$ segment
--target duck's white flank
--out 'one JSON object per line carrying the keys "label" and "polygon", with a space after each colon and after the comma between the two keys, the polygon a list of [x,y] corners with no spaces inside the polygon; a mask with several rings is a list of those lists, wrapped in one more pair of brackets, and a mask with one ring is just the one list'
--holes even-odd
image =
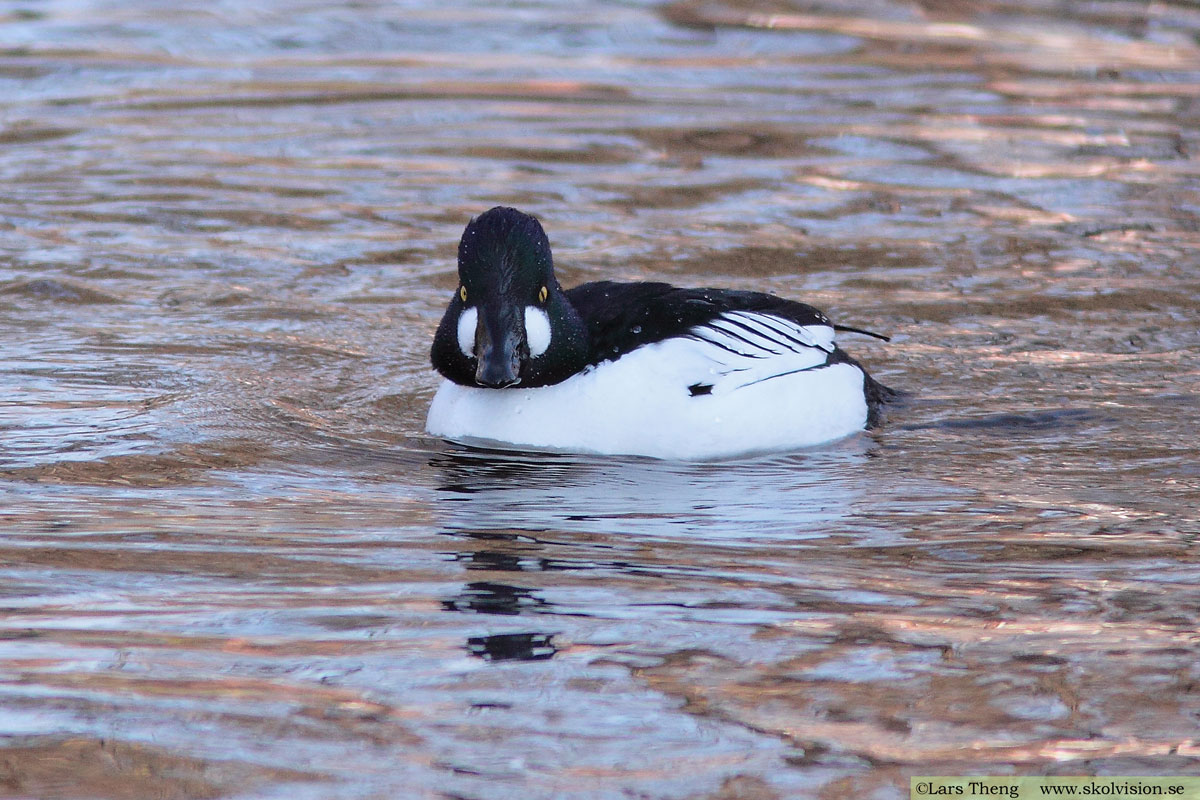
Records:
{"label": "duck's white flank", "polygon": [[692,330],[689,337],[676,337],[642,347],[549,387],[490,389],[443,382],[431,404],[426,427],[431,434],[458,441],[605,454],[639,455],[670,459],[706,459],[811,446],[842,438],[864,428],[868,414],[862,369],[847,362],[820,367],[833,347],[833,328],[824,325],[802,326],[781,318],[747,312],[731,312]]}

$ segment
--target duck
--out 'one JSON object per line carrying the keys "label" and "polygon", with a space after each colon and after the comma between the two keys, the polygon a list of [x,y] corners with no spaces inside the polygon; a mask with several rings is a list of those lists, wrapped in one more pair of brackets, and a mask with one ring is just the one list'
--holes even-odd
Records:
{"label": "duck", "polygon": [[556,278],[549,240],[536,217],[510,207],[495,207],[469,220],[458,245],[458,283],[434,335],[430,354],[433,368],[443,377],[427,413],[427,433],[462,444],[495,448],[702,461],[801,449],[829,443],[879,425],[882,406],[899,394],[878,381],[834,342],[836,332],[858,333],[886,340],[881,334],[836,324],[815,307],[766,293],[716,288],[679,288],[667,283],[596,281],[564,289]]}

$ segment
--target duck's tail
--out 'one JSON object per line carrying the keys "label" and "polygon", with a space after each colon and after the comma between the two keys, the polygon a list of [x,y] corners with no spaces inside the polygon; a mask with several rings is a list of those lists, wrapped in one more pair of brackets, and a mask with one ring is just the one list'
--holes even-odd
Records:
{"label": "duck's tail", "polygon": [[[902,400],[910,393],[886,386],[872,377],[862,365],[855,360],[843,354],[844,358],[857,366],[862,370],[864,377],[864,392],[868,406],[867,428],[877,427],[882,421],[882,407]],[[855,333],[872,337],[890,343],[891,337],[864,329],[849,326],[834,324],[833,329],[838,332]]]}
{"label": "duck's tail", "polygon": [[857,333],[875,338],[887,342],[891,342],[891,337],[867,330],[849,326],[834,324],[833,329],[837,332]]}
{"label": "duck's tail", "polygon": [[864,370],[864,393],[867,401],[868,415],[866,428],[876,428],[882,421],[883,406],[902,401],[911,393],[901,390],[894,389],[883,384],[875,379]]}

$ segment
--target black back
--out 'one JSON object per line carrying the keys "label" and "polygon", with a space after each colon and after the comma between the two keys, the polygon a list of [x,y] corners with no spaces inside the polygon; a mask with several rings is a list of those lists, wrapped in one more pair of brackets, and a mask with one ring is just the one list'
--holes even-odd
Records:
{"label": "black back", "polygon": [[565,291],[567,298],[583,319],[589,335],[589,365],[617,358],[641,346],[686,334],[694,327],[709,322],[724,312],[747,311],[774,315],[804,325],[831,325],[824,314],[811,306],[761,293],[710,288],[686,289],[655,282],[622,283],[600,281],[584,284]]}

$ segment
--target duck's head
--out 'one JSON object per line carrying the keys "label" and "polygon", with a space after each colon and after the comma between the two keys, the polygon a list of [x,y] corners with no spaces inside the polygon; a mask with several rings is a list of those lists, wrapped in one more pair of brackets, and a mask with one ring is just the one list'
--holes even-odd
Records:
{"label": "duck's head", "polygon": [[511,208],[496,207],[469,221],[458,247],[459,284],[437,332],[431,354],[434,367],[450,380],[463,385],[495,388],[540,386],[557,383],[580,369],[586,359],[587,345],[586,330],[577,312],[570,304],[555,277],[549,242],[539,222],[533,217]]}

